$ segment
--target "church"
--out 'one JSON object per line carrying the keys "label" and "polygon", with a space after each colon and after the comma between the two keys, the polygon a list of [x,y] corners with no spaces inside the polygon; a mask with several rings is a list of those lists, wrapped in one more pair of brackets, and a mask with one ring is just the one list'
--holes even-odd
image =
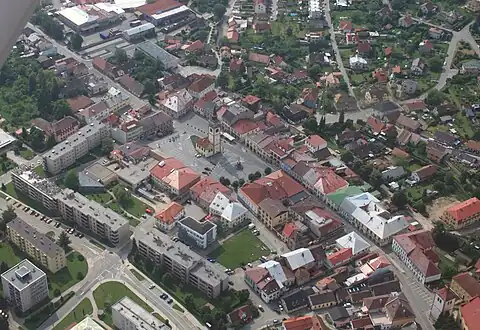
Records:
{"label": "church", "polygon": [[205,157],[210,157],[214,155],[223,151],[222,146],[220,130],[219,124],[211,123],[210,122],[208,132],[208,137],[199,138],[195,144],[195,148],[199,154]]}

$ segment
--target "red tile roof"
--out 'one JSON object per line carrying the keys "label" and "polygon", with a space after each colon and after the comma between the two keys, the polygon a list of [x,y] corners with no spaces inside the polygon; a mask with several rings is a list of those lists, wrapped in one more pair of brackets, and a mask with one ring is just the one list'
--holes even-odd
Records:
{"label": "red tile roof", "polygon": [[293,223],[287,223],[284,227],[282,232],[283,236],[288,237],[288,238],[298,229],[297,226]]}
{"label": "red tile roof", "polygon": [[386,82],[388,80],[388,76],[387,76],[386,72],[381,69],[376,69],[373,73],[373,75],[379,83],[380,82]]}
{"label": "red tile roof", "polygon": [[264,277],[269,275],[269,271],[267,269],[259,267],[254,267],[256,268],[251,268],[246,270],[245,273],[245,275],[249,277],[254,283],[258,283],[264,279]]}
{"label": "red tile roof", "polygon": [[454,292],[448,287],[444,287],[442,288],[435,293],[442,299],[442,300],[446,302],[458,298]]}
{"label": "red tile roof", "polygon": [[93,100],[83,95],[78,96],[73,98],[70,98],[66,100],[69,105],[74,113],[77,112],[82,109],[85,109],[94,103]]}
{"label": "red tile roof", "polygon": [[310,329],[313,325],[313,320],[312,316],[308,315],[310,316],[302,316],[288,319],[283,323],[284,325],[285,330],[306,330]]}
{"label": "red tile roof", "polygon": [[202,75],[191,84],[188,88],[189,91],[192,91],[198,93],[203,91],[215,83],[215,78],[214,76],[206,75]]}
{"label": "red tile roof", "polygon": [[243,65],[243,61],[240,57],[239,59],[231,59],[229,67],[230,71],[235,71],[240,70]]}
{"label": "red tile roof", "polygon": [[344,30],[352,30],[353,26],[352,22],[348,21],[341,20],[339,23],[339,29]]}
{"label": "red tile roof", "polygon": [[254,95],[247,95],[241,100],[245,103],[249,105],[253,105],[261,101],[261,98],[258,97]]}
{"label": "red tile roof", "polygon": [[410,157],[410,155],[406,152],[403,150],[399,148],[395,147],[392,151],[392,156],[394,156],[400,158],[404,158],[409,159]]}
{"label": "red tile roof", "polygon": [[258,125],[257,123],[251,120],[247,119],[242,119],[238,121],[232,126],[232,128],[238,135],[242,135],[246,133],[250,132],[256,129],[257,129]]}
{"label": "red tile roof", "polygon": [[380,120],[372,116],[370,116],[367,120],[367,125],[371,128],[373,132],[378,133],[379,133],[385,128],[385,124]]}
{"label": "red tile roof", "polygon": [[329,194],[337,191],[340,189],[348,187],[348,182],[344,179],[338,175],[332,170],[328,168],[324,167],[322,168],[315,168],[315,172],[316,172],[318,176],[318,180],[314,186],[324,194]]}
{"label": "red tile roof", "polygon": [[479,273],[480,273],[480,258],[479,258],[476,263],[475,266],[476,272]]}
{"label": "red tile roof", "polygon": [[335,266],[348,260],[352,257],[352,249],[350,248],[343,248],[334,253],[327,256],[327,258],[333,266]]}
{"label": "red tile roof", "polygon": [[225,195],[231,195],[231,190],[216,180],[208,176],[203,178],[189,189],[194,199],[198,198],[203,201],[207,203],[208,205],[212,202],[216,195],[219,192]]}
{"label": "red tile roof", "polygon": [[423,100],[419,99],[415,100],[413,100],[409,101],[404,104],[409,110],[422,110],[426,108],[426,106]]}
{"label": "red tile roof", "polygon": [[139,11],[144,14],[149,15],[159,14],[181,6],[182,4],[174,0],[158,0],[152,3],[148,3],[137,8],[137,11]]}
{"label": "red tile roof", "polygon": [[277,115],[270,111],[268,112],[267,112],[265,121],[266,123],[276,127],[282,125],[283,123],[282,119]]}
{"label": "red tile roof", "polygon": [[260,53],[250,53],[248,58],[249,60],[249,61],[261,63],[266,65],[267,64],[269,63],[270,59],[268,55],[258,54]]}
{"label": "red tile roof", "polygon": [[152,168],[150,172],[152,176],[160,180],[169,175],[172,171],[172,170],[184,168],[185,166],[183,163],[175,158],[171,157],[172,158],[167,158],[161,161],[153,168]]}
{"label": "red tile roof", "polygon": [[369,327],[373,327],[371,320],[369,316],[364,316],[366,317],[359,318],[351,321],[352,330],[353,329],[365,329]]}
{"label": "red tile roof", "polygon": [[249,305],[245,305],[238,308],[237,308],[228,314],[228,317],[232,324],[238,324],[239,322],[244,324],[247,323],[251,322],[253,319],[253,314],[251,309]]}
{"label": "red tile roof", "polygon": [[204,45],[202,41],[201,40],[197,40],[184,48],[186,49],[184,50],[191,52],[197,51],[203,49],[204,47]]}
{"label": "red tile roof", "polygon": [[458,224],[463,222],[469,218],[476,215],[480,212],[480,200],[474,197],[461,203],[455,205],[447,209],[446,213],[447,212]]}
{"label": "red tile roof", "polygon": [[480,318],[480,297],[476,297],[466,304],[460,307],[461,316],[465,325],[465,329],[474,330],[480,330],[480,324],[479,322]]}
{"label": "red tile roof", "polygon": [[325,145],[327,143],[323,138],[318,135],[312,135],[307,138],[307,143],[311,145],[315,148],[321,146],[321,145]]}
{"label": "red tile roof", "polygon": [[393,51],[394,50],[390,47],[388,47],[384,49],[384,52],[386,56],[392,55],[391,54]]}
{"label": "red tile roof", "polygon": [[479,296],[480,296],[480,283],[473,277],[467,272],[453,276],[455,277],[452,278],[452,282],[456,282],[466,293],[472,297]]}
{"label": "red tile roof", "polygon": [[360,53],[367,53],[371,51],[372,49],[372,47],[370,43],[368,42],[357,43],[357,48]]}
{"label": "red tile roof", "polygon": [[172,202],[168,205],[155,216],[155,218],[161,222],[167,224],[171,224],[174,222],[175,218],[184,208],[182,205],[176,202]]}
{"label": "red tile roof", "polygon": [[466,142],[466,147],[472,150],[479,151],[480,151],[480,142],[478,141],[476,141],[470,140]]}

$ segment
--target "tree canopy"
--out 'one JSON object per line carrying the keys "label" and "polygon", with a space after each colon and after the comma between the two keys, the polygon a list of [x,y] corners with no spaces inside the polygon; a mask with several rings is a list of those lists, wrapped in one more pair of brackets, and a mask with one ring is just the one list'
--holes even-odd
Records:
{"label": "tree canopy", "polygon": [[75,50],[80,50],[83,42],[84,41],[80,34],[76,33],[74,34],[73,34],[70,40],[71,47]]}
{"label": "tree canopy", "polygon": [[73,169],[69,171],[68,172],[64,179],[64,186],[75,191],[78,191],[79,187],[79,180],[77,172]]}

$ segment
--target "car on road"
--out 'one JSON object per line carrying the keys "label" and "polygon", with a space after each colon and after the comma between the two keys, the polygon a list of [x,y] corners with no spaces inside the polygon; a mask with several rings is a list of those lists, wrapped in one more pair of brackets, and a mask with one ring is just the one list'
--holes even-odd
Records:
{"label": "car on road", "polygon": [[48,224],[49,224],[54,220],[50,219],[49,219],[45,222]]}
{"label": "car on road", "polygon": [[212,171],[212,169],[208,167],[203,168],[207,171]]}
{"label": "car on road", "polygon": [[233,281],[228,281],[228,284],[233,286],[234,285]]}
{"label": "car on road", "polygon": [[258,309],[263,312],[264,312],[264,309],[262,305],[258,305]]}
{"label": "car on road", "polygon": [[171,304],[173,301],[172,297],[171,299],[170,297],[167,301],[168,304]]}
{"label": "car on road", "polygon": [[34,215],[36,213],[33,209],[30,213],[30,215]]}
{"label": "car on road", "polygon": [[280,322],[280,320],[276,319],[274,319],[273,322],[273,324],[279,324]]}
{"label": "car on road", "polygon": [[149,286],[150,291],[151,290],[155,288],[155,284],[154,286],[153,284]]}
{"label": "car on road", "polygon": [[207,258],[208,261],[212,263],[215,263],[216,261],[216,259],[211,258]]}
{"label": "car on road", "polygon": [[41,221],[45,221],[45,218],[47,217],[43,216],[41,217]]}
{"label": "car on road", "polygon": [[284,310],[283,305],[279,304],[279,308],[281,312],[282,311]]}
{"label": "car on road", "polygon": [[251,263],[249,263],[246,265],[250,268],[254,267],[253,266]]}
{"label": "car on road", "polygon": [[11,199],[8,195],[5,199],[7,200],[5,201],[9,201]]}
{"label": "car on road", "polygon": [[78,236],[79,238],[83,238],[84,236],[83,232],[82,234],[81,232]]}
{"label": "car on road", "polygon": [[245,266],[241,266],[241,267],[245,272],[246,268]]}
{"label": "car on road", "polygon": [[145,213],[152,214],[154,213],[153,210],[152,210],[148,208],[145,210],[147,212]]}
{"label": "car on road", "polygon": [[164,300],[168,298],[168,295],[166,293],[162,293],[160,296],[160,298]]}
{"label": "car on road", "polygon": [[31,209],[29,207],[25,207],[24,210],[26,212],[27,212]]}

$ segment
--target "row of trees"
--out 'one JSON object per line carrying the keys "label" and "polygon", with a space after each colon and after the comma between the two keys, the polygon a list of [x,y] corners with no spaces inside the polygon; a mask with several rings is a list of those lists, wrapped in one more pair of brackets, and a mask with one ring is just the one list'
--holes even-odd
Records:
{"label": "row of trees", "polygon": [[56,40],[63,40],[65,37],[62,25],[52,17],[48,15],[46,11],[38,11],[32,16],[31,21],[32,23],[41,27],[41,28],[46,34],[50,36]]}
{"label": "row of trees", "polygon": [[[232,182],[229,179],[222,176],[222,177],[219,178],[219,182],[225,186],[227,187],[230,186],[236,191],[245,184],[245,180],[243,179],[236,180]],[[254,172],[256,173],[251,173],[248,175],[248,179],[251,183],[252,182],[262,177],[262,173],[259,171]],[[266,167],[263,174],[268,175],[272,173],[272,169],[270,167]]]}

